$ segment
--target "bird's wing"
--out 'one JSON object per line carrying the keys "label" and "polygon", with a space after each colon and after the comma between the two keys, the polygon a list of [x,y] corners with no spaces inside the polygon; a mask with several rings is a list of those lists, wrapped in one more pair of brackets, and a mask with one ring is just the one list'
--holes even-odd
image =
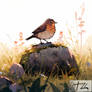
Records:
{"label": "bird's wing", "polygon": [[41,26],[37,28],[37,29],[32,32],[34,34],[39,34],[37,33],[41,32],[45,31],[46,27],[46,25],[41,25]]}

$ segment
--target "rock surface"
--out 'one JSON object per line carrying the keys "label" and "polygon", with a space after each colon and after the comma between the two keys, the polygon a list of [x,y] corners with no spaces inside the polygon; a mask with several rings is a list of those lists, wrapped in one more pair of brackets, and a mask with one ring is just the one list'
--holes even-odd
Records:
{"label": "rock surface", "polygon": [[24,75],[24,70],[22,66],[20,64],[14,63],[16,64],[13,64],[10,68],[9,74],[13,76],[15,76],[16,79],[20,79],[18,78],[22,77],[23,73]]}
{"label": "rock surface", "polygon": [[[26,73],[29,73],[33,74],[38,73],[40,72],[45,74],[46,75],[50,75],[52,73],[53,75],[57,74],[59,75],[63,73],[61,72],[70,74],[74,73],[75,74],[79,72],[78,66],[77,64],[74,56],[68,48],[63,46],[54,46],[54,45],[50,43],[49,44],[45,43],[47,44],[41,44],[34,46],[33,45],[33,50],[35,47],[35,52],[26,53],[22,58],[20,63],[23,67]],[[72,73],[71,71],[72,69]]]}
{"label": "rock surface", "polygon": [[4,76],[0,76],[0,92],[19,92],[24,89],[23,88],[23,87],[15,83],[14,83],[8,78]]}
{"label": "rock surface", "polygon": [[4,76],[0,76],[0,92],[12,92],[9,88],[9,87],[13,82],[11,80]]}
{"label": "rock surface", "polygon": [[10,84],[9,89],[13,91],[11,92],[20,92],[23,88],[23,87],[15,83],[11,85]]}

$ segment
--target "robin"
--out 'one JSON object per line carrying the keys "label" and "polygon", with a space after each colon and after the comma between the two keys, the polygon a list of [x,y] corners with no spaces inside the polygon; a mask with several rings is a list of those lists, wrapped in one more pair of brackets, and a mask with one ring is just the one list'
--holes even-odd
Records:
{"label": "robin", "polygon": [[[50,39],[52,36],[53,38],[53,36],[56,31],[55,24],[58,22],[56,22],[52,19],[48,18],[50,19],[48,19],[41,25],[35,30],[31,33],[33,33],[33,35],[25,39],[28,40],[32,38],[36,38],[40,39],[40,41],[43,40],[45,40],[47,43],[46,39]],[[41,41],[41,43],[42,43],[42,42]]]}

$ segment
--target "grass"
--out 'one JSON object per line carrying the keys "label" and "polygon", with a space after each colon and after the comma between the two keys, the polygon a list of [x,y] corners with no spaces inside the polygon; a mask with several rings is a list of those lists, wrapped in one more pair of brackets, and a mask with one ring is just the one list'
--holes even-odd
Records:
{"label": "grass", "polygon": [[[36,92],[34,91],[36,86],[36,89],[37,87],[38,92],[68,92],[69,88],[69,80],[76,80],[76,78],[76,77],[72,75],[73,76],[69,76],[66,74],[65,73],[61,79],[60,79],[56,76],[52,78],[52,76],[49,77],[49,78],[45,76],[45,77],[40,76],[40,72],[39,74],[35,76],[31,76],[30,74],[28,75],[25,74],[22,78],[18,80],[17,83],[22,85],[24,87],[23,90],[25,92]],[[11,77],[8,75],[7,74],[7,73],[10,67],[13,63],[19,63],[21,58],[24,53],[33,52],[31,51],[35,52],[33,51],[38,51],[38,49],[36,50],[37,49],[33,50],[26,51],[24,47],[21,48],[24,48],[22,51],[18,50],[19,51],[14,51],[17,49],[13,48],[9,50],[9,48],[5,45],[1,43],[0,46],[2,49],[0,50],[4,53],[0,53],[0,59],[1,57],[0,62],[1,62],[0,67],[0,71],[4,72],[3,73],[3,75],[7,76],[14,81],[15,81],[17,80],[15,80]],[[92,80],[92,75],[91,70],[92,72],[91,61],[89,60],[92,60],[92,53],[91,49],[90,52],[88,49],[87,53],[82,52],[84,51],[81,52],[85,54],[82,54],[81,56],[80,50],[78,50],[74,48],[73,47],[72,51],[76,59],[80,70],[80,74],[78,78],[77,79],[80,80]],[[18,49],[22,49],[20,48],[22,47],[18,47]],[[56,46],[58,46],[57,44]],[[5,72],[6,74],[4,74]]]}
{"label": "grass", "polygon": [[13,47],[11,48],[9,48],[6,44],[0,43],[0,71],[7,71],[7,73],[9,69],[13,63],[19,63],[22,56],[24,52],[23,53],[24,48],[22,47],[18,47],[17,49]]}

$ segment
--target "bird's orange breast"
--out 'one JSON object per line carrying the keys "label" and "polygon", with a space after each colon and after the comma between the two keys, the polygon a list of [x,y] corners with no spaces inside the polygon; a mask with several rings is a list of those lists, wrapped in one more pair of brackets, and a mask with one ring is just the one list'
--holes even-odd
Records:
{"label": "bird's orange breast", "polygon": [[55,32],[55,24],[51,24],[53,25],[47,25],[47,27],[46,27],[49,32]]}

